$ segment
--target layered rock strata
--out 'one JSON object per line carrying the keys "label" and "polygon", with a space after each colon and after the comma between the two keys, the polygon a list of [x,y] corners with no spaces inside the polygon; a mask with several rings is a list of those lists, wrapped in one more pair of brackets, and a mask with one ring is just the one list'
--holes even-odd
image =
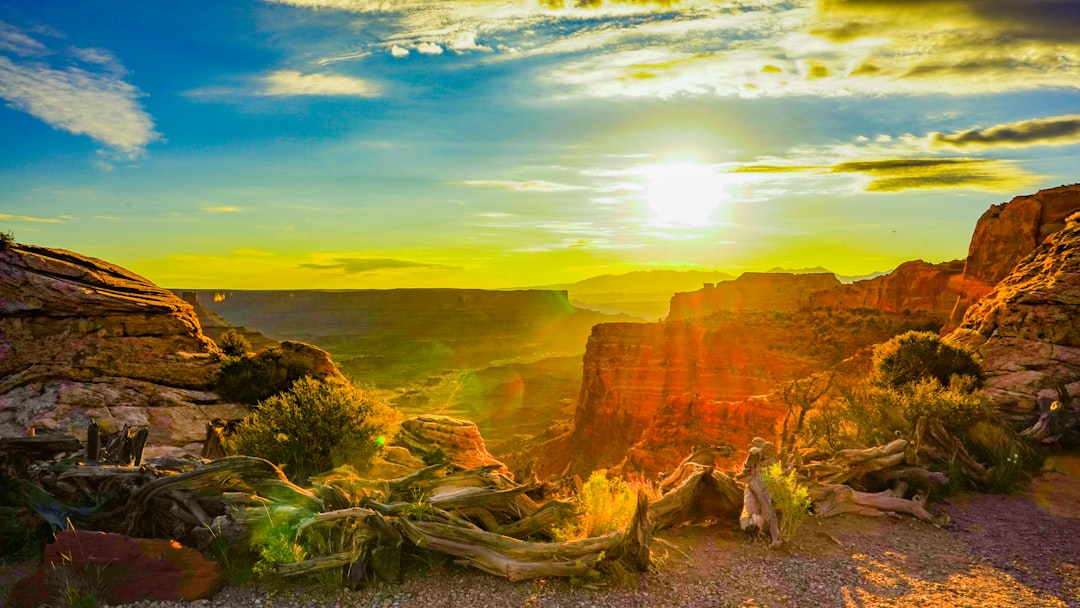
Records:
{"label": "layered rock strata", "polygon": [[831,273],[798,274],[786,273],[745,273],[735,279],[714,284],[705,284],[702,289],[694,292],[678,293],[672,297],[667,320],[682,320],[706,317],[718,312],[766,311],[779,312],[791,312],[806,306],[810,294],[840,286],[840,281]]}
{"label": "layered rock strata", "polygon": [[1004,412],[1018,419],[1030,418],[1040,397],[1059,398],[1058,388],[1064,386],[1075,401],[1080,395],[1080,214],[1074,214],[1064,229],[1054,234],[1024,259],[985,297],[967,310],[962,323],[947,339],[974,349],[987,371],[986,392]]}
{"label": "layered rock strata", "polygon": [[185,448],[193,452],[205,436],[205,422],[217,417],[240,418],[248,411],[244,406],[224,402],[211,390],[219,365],[220,350],[202,334],[192,306],[138,275],[107,262],[68,251],[25,245],[16,245],[0,253],[0,436],[20,436],[35,428],[61,431],[83,437],[91,417],[107,428],[121,428],[126,423],[150,426],[147,455]]}

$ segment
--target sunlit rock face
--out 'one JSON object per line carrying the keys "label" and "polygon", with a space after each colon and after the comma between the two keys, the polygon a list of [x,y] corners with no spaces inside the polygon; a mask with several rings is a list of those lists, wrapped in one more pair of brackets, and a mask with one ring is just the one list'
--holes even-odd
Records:
{"label": "sunlit rock face", "polygon": [[979,219],[971,241],[963,275],[959,288],[960,294],[955,304],[945,333],[959,326],[970,306],[988,294],[1002,280],[1007,277],[1016,265],[1033,251],[1050,235],[1065,227],[1065,218],[1080,209],[1080,185],[1072,185],[1040,191],[1032,195],[1016,197],[1009,202],[992,206]]}
{"label": "sunlit rock face", "polygon": [[641,439],[628,450],[620,468],[624,473],[639,472],[650,478],[659,472],[668,472],[698,447],[722,445],[730,449],[725,453],[717,453],[711,460],[717,466],[724,469],[731,468],[745,459],[745,447],[756,437],[775,437],[779,435],[783,419],[787,412],[787,405],[776,395],[755,396],[736,401],[719,401],[704,399],[694,394],[670,396],[641,433]]}
{"label": "sunlit rock face", "polygon": [[672,297],[667,320],[681,320],[705,317],[718,312],[764,311],[781,312],[791,312],[804,307],[813,293],[841,286],[840,281],[831,273],[796,274],[788,273],[744,273],[736,279],[713,284],[707,284],[700,290],[694,292],[678,293]]}
{"label": "sunlit rock face", "polygon": [[219,367],[217,346],[202,334],[192,306],[134,273],[100,260],[67,251],[18,244],[0,254],[0,436],[24,435],[33,427],[65,431],[83,437],[90,418],[118,429],[125,423],[150,425],[149,454],[157,447],[195,450],[205,435],[205,422],[215,417],[240,418],[248,408],[223,402],[210,390]]}
{"label": "sunlit rock face", "polygon": [[1073,398],[1080,397],[1080,214],[1074,214],[1066,227],[1051,236],[1026,257],[984,298],[967,310],[960,327],[949,335],[948,339],[975,349],[987,371],[986,391],[1004,412],[1020,419],[1031,415],[1040,396],[1058,398],[1058,387],[1064,385]]}
{"label": "sunlit rock face", "polygon": [[886,275],[845,285],[811,294],[808,299],[810,306],[817,306],[852,309],[865,308],[892,313],[902,313],[906,311],[917,311],[931,314],[946,320],[958,298],[964,265],[962,260],[933,264],[918,260],[903,263]]}
{"label": "sunlit rock face", "polygon": [[[644,440],[655,450],[665,441],[674,446],[669,455],[646,464],[644,468],[664,468],[679,461],[687,452],[670,462],[676,453],[699,439],[741,446],[746,429],[738,427],[756,406],[752,401],[723,413],[726,406],[715,405],[718,420],[713,433],[687,439],[648,429],[668,424],[663,419],[683,419],[690,425],[695,416],[676,410],[682,401],[670,399],[692,393],[695,404],[739,402],[767,392],[781,384],[828,368],[861,349],[908,330],[940,327],[941,317],[916,312],[893,314],[870,310],[805,309],[797,312],[719,313],[704,319],[646,324],[600,324],[593,329],[583,361],[583,379],[569,445],[572,472],[587,472],[596,468],[614,466],[624,459],[629,448]],[[775,408],[761,405],[762,424],[748,427],[762,430],[762,436],[775,437],[764,430],[774,428]],[[552,467],[566,461],[551,457]]]}

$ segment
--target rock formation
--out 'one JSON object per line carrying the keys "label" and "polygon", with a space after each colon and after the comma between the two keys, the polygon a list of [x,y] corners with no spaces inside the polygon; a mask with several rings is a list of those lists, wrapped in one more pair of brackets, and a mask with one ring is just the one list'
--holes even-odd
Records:
{"label": "rock formation", "polygon": [[730,449],[728,453],[715,456],[714,463],[720,468],[730,468],[743,460],[743,447],[757,437],[775,437],[779,435],[779,427],[787,411],[787,406],[775,395],[750,397],[741,401],[725,402],[703,399],[692,393],[668,398],[642,433],[639,441],[629,449],[621,468],[625,471],[640,471],[650,476],[669,469],[699,447],[723,445]]}
{"label": "rock formation", "polygon": [[960,287],[961,292],[953,308],[949,322],[945,329],[946,333],[959,326],[968,308],[986,295],[1026,257],[1050,235],[1062,229],[1067,216],[1080,209],[1080,183],[1040,191],[1033,195],[1015,197],[1011,201],[992,206],[980,217],[972,237]]}
{"label": "rock formation", "polygon": [[791,312],[804,307],[812,293],[836,287],[842,285],[832,273],[799,274],[785,273],[745,273],[734,280],[705,285],[703,289],[693,292],[675,294],[671,300],[668,320],[681,320],[705,317],[718,312],[760,311]]}
{"label": "rock formation", "polygon": [[816,306],[851,309],[866,308],[892,313],[911,311],[925,312],[941,318],[943,323],[947,319],[957,300],[964,264],[962,260],[933,264],[918,260],[903,263],[893,271],[883,276],[839,286],[811,294],[808,299],[809,305]]}
{"label": "rock formation", "polygon": [[960,327],[947,338],[974,349],[988,373],[986,391],[1004,412],[1018,418],[1030,418],[1039,397],[1058,398],[1058,386],[1064,385],[1072,396],[1080,396],[1080,214],[1074,214],[1064,229],[1051,236],[1022,261],[984,298],[968,309]]}
{"label": "rock formation", "polygon": [[434,464],[438,460],[452,463],[466,469],[499,464],[505,472],[505,466],[488,452],[483,439],[475,423],[446,416],[426,414],[403,421],[397,436],[394,440],[394,445],[406,448],[414,457],[418,457]]}
{"label": "rock formation", "polygon": [[[646,324],[603,324],[595,326],[584,357],[582,385],[574,420],[574,431],[568,442],[574,454],[573,472],[585,472],[620,462],[630,447],[639,442],[670,398],[695,393],[699,402],[737,402],[767,392],[779,384],[829,368],[861,349],[908,330],[936,328],[941,318],[925,314],[886,314],[871,310],[804,310],[797,313],[718,313],[707,319]],[[741,434],[737,437],[709,436],[709,440],[737,445],[746,441]],[[540,468],[547,474],[565,460],[546,458]],[[678,460],[658,466],[678,464]]]}

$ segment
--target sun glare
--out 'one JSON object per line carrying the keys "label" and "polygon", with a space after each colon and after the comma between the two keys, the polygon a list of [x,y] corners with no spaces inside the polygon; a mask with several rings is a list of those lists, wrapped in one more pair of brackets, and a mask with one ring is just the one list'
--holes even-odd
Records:
{"label": "sun glare", "polygon": [[723,178],[707,165],[691,163],[670,163],[649,167],[643,172],[647,180],[644,197],[658,223],[666,225],[704,226],[709,224],[714,213],[724,200],[725,195]]}

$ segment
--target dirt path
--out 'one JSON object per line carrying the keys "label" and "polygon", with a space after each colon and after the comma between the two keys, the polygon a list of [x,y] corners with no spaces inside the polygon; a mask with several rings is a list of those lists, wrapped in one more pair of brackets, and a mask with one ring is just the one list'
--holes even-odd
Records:
{"label": "dirt path", "polygon": [[[367,606],[434,607],[501,606],[542,607],[855,607],[903,606],[995,608],[1000,607],[1080,607],[1080,456],[1057,457],[1048,462],[1049,469],[1022,493],[1014,496],[966,495],[947,504],[953,523],[941,529],[907,518],[871,518],[848,516],[807,522],[787,549],[775,551],[726,525],[684,527],[660,533],[654,552],[661,557],[654,571],[641,577],[637,589],[591,590],[557,580],[514,583],[445,562],[414,565],[403,586],[328,595],[300,588],[272,595],[258,588],[227,588],[203,606],[278,608]],[[168,604],[146,602],[145,607],[165,608]]]}

